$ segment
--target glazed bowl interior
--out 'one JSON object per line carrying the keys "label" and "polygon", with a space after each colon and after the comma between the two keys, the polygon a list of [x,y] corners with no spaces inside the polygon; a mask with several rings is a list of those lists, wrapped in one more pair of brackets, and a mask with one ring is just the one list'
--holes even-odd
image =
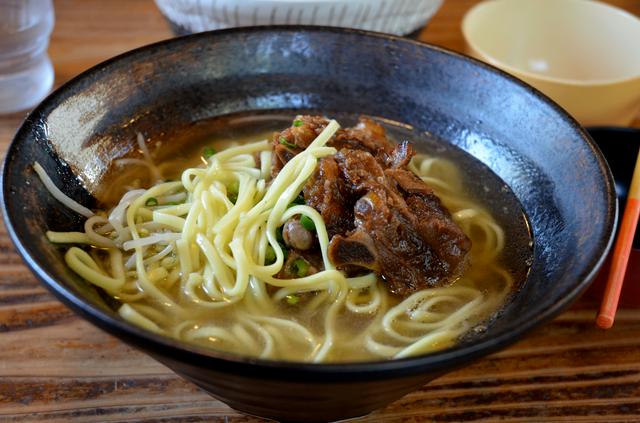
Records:
{"label": "glazed bowl interior", "polygon": [[[398,397],[439,374],[514,342],[531,328],[554,317],[586,288],[609,246],[616,216],[615,192],[609,168],[587,134],[572,118],[535,90],[493,68],[457,54],[407,40],[359,31],[309,27],[270,27],[220,31],[179,38],[139,49],[103,63],[79,76],[51,95],[26,119],[7,154],[3,174],[3,212],[9,232],[29,267],[60,299],[100,327],[141,348],[200,385],[206,385],[194,369],[199,367],[268,380],[347,381],[353,385],[365,380],[410,377],[413,381],[372,405],[361,405],[326,418],[354,416]],[[330,115],[366,115],[403,123],[476,159],[508,186],[526,214],[533,237],[533,254],[527,274],[521,278],[519,291],[485,331],[442,352],[401,360],[323,365],[264,361],[190,346],[137,328],[121,319],[104,297],[66,267],[60,248],[49,243],[44,236],[45,230],[79,230],[82,220],[51,197],[32,171],[32,163],[37,160],[67,195],[90,207],[101,201],[101,182],[108,180],[112,160],[134,151],[137,132],[180,148],[178,141],[183,134],[199,130],[194,122],[239,112],[294,111],[315,111]],[[208,389],[235,407],[255,413],[282,418],[282,414],[267,413],[262,409],[246,407],[247,397],[230,399],[223,390]],[[295,402],[288,401],[288,409],[295,410]]]}

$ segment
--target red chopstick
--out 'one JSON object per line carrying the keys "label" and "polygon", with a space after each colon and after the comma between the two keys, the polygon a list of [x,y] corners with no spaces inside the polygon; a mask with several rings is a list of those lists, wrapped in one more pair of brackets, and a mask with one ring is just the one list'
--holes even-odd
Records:
{"label": "red chopstick", "polygon": [[612,327],[614,321],[620,295],[632,245],[636,230],[640,213],[640,151],[637,158],[624,212],[613,253],[612,262],[604,295],[596,321],[597,326],[603,329],[608,329]]}

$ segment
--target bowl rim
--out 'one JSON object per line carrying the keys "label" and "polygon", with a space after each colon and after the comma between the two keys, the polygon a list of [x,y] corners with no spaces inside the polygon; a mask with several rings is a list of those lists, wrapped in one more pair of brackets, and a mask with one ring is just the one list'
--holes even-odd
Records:
{"label": "bowl rim", "polygon": [[[623,84],[638,81],[640,82],[640,67],[635,75],[613,78],[589,79],[576,79],[552,76],[523,69],[497,58],[493,55],[489,54],[484,48],[480,48],[478,44],[471,35],[469,26],[471,21],[479,11],[491,4],[500,3],[504,3],[506,0],[484,0],[472,6],[464,15],[461,24],[461,31],[466,44],[469,49],[475,52],[490,64],[512,74],[527,78],[533,81],[543,82],[576,87],[604,87],[612,85]],[[582,8],[585,4],[589,7],[599,7],[612,13],[634,21],[640,26],[640,18],[623,9],[614,6],[609,4],[593,0],[561,0],[564,1],[572,1],[577,4],[580,3]]]}
{"label": "bowl rim", "polygon": [[[445,48],[393,35],[356,29],[315,26],[280,25],[276,26],[243,27],[209,31],[173,38],[142,46],[115,56],[80,73],[56,89],[28,114],[15,135],[6,153],[0,178],[2,216],[11,240],[26,264],[34,274],[58,299],[98,327],[139,348],[158,359],[204,365],[222,372],[285,380],[298,380],[302,377],[313,376],[315,381],[322,380],[350,382],[383,378],[409,376],[429,371],[443,373],[466,362],[479,358],[517,341],[526,333],[555,317],[575,300],[589,285],[602,265],[612,245],[618,210],[611,172],[600,150],[583,127],[556,103],[534,88],[513,76],[493,66]],[[605,179],[608,199],[604,236],[598,241],[598,248],[602,253],[591,258],[580,276],[566,294],[534,316],[526,319],[516,319],[495,335],[472,343],[460,344],[433,353],[397,359],[338,363],[319,363],[260,359],[192,345],[148,331],[109,314],[89,304],[80,293],[56,280],[22,242],[9,215],[6,201],[9,197],[9,188],[6,182],[11,158],[16,154],[20,140],[28,136],[32,124],[40,115],[46,115],[85,81],[101,73],[113,63],[156,50],[214,37],[231,36],[238,33],[267,33],[289,32],[349,34],[402,44],[406,43],[469,62],[517,85],[548,106],[585,141],[586,146],[590,148]]]}

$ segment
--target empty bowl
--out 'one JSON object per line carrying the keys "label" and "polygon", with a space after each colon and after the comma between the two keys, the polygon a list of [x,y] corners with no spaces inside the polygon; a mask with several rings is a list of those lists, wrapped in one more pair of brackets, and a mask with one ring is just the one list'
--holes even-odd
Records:
{"label": "empty bowl", "polygon": [[489,0],[476,5],[464,17],[462,29],[469,54],[504,70],[534,86],[557,102],[584,125],[627,125],[637,116],[640,108],[640,19],[620,9],[596,1],[576,0]]}

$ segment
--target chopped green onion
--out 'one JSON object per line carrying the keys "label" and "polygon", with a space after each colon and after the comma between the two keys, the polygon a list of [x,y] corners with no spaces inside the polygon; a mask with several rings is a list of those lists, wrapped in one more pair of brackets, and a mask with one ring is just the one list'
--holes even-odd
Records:
{"label": "chopped green onion", "polygon": [[302,258],[298,258],[293,261],[292,265],[292,269],[295,275],[300,278],[303,277],[307,276],[309,269],[310,266],[308,262]]}
{"label": "chopped green onion", "polygon": [[205,147],[203,152],[203,156],[205,159],[209,159],[212,156],[216,154],[216,150],[214,148],[210,147]]}
{"label": "chopped green onion", "polygon": [[293,121],[293,126],[295,127],[299,127],[303,125],[305,123],[301,120],[297,120],[299,119]]}
{"label": "chopped green onion", "polygon": [[300,222],[302,226],[306,229],[310,231],[314,231],[316,228],[313,220],[307,216],[306,215],[302,215],[300,219]]}
{"label": "chopped green onion", "polygon": [[239,190],[239,183],[236,179],[236,181],[231,182],[227,188],[227,196],[231,202],[235,204],[238,198]]}
{"label": "chopped green onion", "polygon": [[265,265],[269,265],[274,263],[276,259],[276,255],[274,249],[270,246],[272,245],[268,245],[266,250],[265,257]]}
{"label": "chopped green onion", "polygon": [[180,203],[173,201],[171,202],[167,202],[166,205],[171,206],[175,206],[180,204]]}
{"label": "chopped green onion", "polygon": [[145,205],[148,206],[157,206],[158,204],[158,200],[154,197],[150,197],[146,200]]}
{"label": "chopped green onion", "polygon": [[289,252],[286,245],[282,242],[279,242],[279,244],[283,252],[284,260],[285,260],[288,258]]}
{"label": "chopped green onion", "polygon": [[300,297],[294,294],[290,294],[285,297],[288,304],[293,305],[297,304],[300,300]]}
{"label": "chopped green onion", "polygon": [[292,202],[287,205],[287,209],[288,209],[297,205],[304,205],[306,204],[303,196],[301,195],[303,194],[299,194],[297,197],[292,200]]}
{"label": "chopped green onion", "polygon": [[239,182],[236,180],[232,181],[227,188],[227,192],[236,193],[240,192],[239,191]]}
{"label": "chopped green onion", "polygon": [[279,139],[279,143],[287,147],[292,148],[297,148],[297,146],[296,145],[289,142],[286,138],[281,136]]}

